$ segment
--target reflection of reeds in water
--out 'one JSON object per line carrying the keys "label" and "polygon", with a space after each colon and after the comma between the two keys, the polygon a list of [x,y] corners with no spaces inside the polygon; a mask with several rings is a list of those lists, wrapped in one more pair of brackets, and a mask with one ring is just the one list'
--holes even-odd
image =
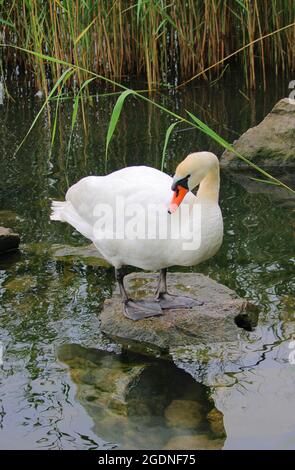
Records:
{"label": "reflection of reeds in water", "polygon": [[[100,0],[57,0],[46,2],[39,0],[5,2],[2,6],[1,25],[3,33],[1,42],[18,44],[23,47],[49,55],[119,81],[129,76],[145,77],[150,89],[160,83],[175,83],[189,79],[209,66],[221,61],[236,50],[258,38],[294,22],[295,16],[295,4],[293,0],[237,0],[220,2],[216,0],[173,0],[144,0],[140,1],[114,0],[110,1]],[[270,37],[249,46],[236,56],[243,67],[246,82],[251,88],[255,86],[257,69],[261,69],[266,83],[266,66],[271,65],[277,74],[281,71],[294,70],[295,25]],[[6,66],[21,64],[28,71],[33,70],[38,88],[46,89],[47,80],[50,76],[55,82],[62,72],[62,64],[56,63],[46,64],[40,57],[20,54],[7,48],[3,51],[2,59]],[[79,85],[88,77],[79,69],[72,79],[72,86]],[[208,78],[218,75],[218,66],[202,76]]]}

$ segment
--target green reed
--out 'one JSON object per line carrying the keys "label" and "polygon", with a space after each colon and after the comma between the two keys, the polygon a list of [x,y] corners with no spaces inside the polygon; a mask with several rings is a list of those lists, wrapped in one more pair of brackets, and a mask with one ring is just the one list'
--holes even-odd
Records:
{"label": "green reed", "polygon": [[[138,0],[0,0],[0,26],[2,33],[2,42],[16,45],[51,56],[119,82],[130,76],[145,79],[149,89],[166,84],[178,85],[199,74],[205,79],[213,79],[220,74],[227,56],[232,55],[231,60],[236,62],[243,70],[246,83],[250,87],[256,87],[257,73],[261,72],[263,83],[267,85],[267,67],[271,67],[276,75],[295,69],[295,4],[293,0]],[[59,62],[47,64],[37,56],[26,55],[19,51],[16,56],[7,48],[2,50],[0,60],[4,69],[20,63],[22,69],[33,72],[37,88],[44,90],[47,97],[50,83],[49,78],[55,83],[61,75],[62,67]],[[80,68],[67,84],[73,88],[82,84],[87,76]],[[277,34],[271,35],[260,41],[256,39],[278,30]],[[246,46],[241,53],[234,55],[234,52]],[[282,28],[293,23],[292,27]]]}
{"label": "green reed", "polygon": [[[167,128],[163,151],[162,155],[161,168],[163,168],[165,159],[165,155],[170,136],[177,123],[185,123],[208,136],[222,147],[230,151],[254,169],[264,176],[267,180],[258,180],[280,186],[295,194],[295,190],[290,187],[242,155],[228,142],[191,112],[186,109],[186,115],[182,116],[170,110],[147,96],[142,92],[131,89],[111,79],[102,76],[92,71],[59,59],[41,53],[16,46],[8,46],[13,50],[19,51],[38,58],[46,63],[53,63],[67,68],[58,79],[47,97],[25,136],[18,146],[15,153],[17,153],[25,142],[27,138],[46,106],[50,113],[50,103],[55,97],[57,100],[54,123],[52,129],[52,138],[51,142],[53,143],[56,130],[58,111],[58,105],[62,92],[62,86],[75,74],[82,74],[88,77],[81,86],[75,99],[72,116],[71,135],[75,124],[78,110],[80,95],[84,88],[92,81],[96,79],[118,88],[121,92],[114,107],[110,120],[106,139],[105,166],[107,171],[108,149],[119,119],[126,98],[131,95],[145,101],[157,109],[162,111],[172,117],[175,121]],[[83,118],[83,99],[81,99],[81,104]],[[71,137],[70,135],[69,147],[71,142]],[[4,46],[0,43],[0,48]]]}

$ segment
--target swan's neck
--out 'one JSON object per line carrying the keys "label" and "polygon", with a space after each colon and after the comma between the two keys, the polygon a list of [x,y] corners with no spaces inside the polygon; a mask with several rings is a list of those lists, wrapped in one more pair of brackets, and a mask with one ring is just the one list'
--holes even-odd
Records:
{"label": "swan's neck", "polygon": [[197,199],[205,199],[218,203],[219,195],[220,180],[220,176],[219,165],[216,165],[203,179],[200,184],[197,194]]}

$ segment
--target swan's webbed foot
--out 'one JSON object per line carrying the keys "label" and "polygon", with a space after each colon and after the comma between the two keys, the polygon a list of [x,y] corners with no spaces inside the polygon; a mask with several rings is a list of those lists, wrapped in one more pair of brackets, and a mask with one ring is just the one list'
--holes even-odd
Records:
{"label": "swan's webbed foot", "polygon": [[189,309],[203,305],[204,302],[198,300],[187,296],[185,296],[169,294],[167,292],[165,293],[160,293],[157,297],[157,299],[162,309]]}
{"label": "swan's webbed foot", "polygon": [[135,321],[138,320],[154,316],[162,315],[163,314],[161,306],[159,302],[151,300],[136,300],[128,299],[123,301],[123,312],[126,317]]}
{"label": "swan's webbed foot", "polygon": [[158,287],[156,293],[156,299],[159,303],[162,309],[189,309],[203,305],[204,302],[198,300],[187,296],[169,294],[167,291],[167,285],[166,281],[167,269],[161,269],[160,274]]}
{"label": "swan's webbed foot", "polygon": [[115,272],[116,279],[118,283],[122,300],[123,306],[123,312],[126,317],[135,321],[146,318],[163,314],[160,303],[155,300],[133,300],[129,298],[124,286],[123,280],[126,273],[125,273],[124,269],[116,269]]}

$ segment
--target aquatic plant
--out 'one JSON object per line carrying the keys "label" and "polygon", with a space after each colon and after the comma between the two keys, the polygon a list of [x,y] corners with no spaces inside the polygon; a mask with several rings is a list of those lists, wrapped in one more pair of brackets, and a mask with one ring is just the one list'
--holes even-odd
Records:
{"label": "aquatic plant", "polygon": [[[45,62],[55,63],[67,68],[58,79],[48,95],[25,136],[17,147],[16,152],[21,148],[44,109],[47,107],[50,114],[50,102],[54,97],[57,91],[57,104],[55,112],[55,118],[52,130],[53,135],[52,140],[53,145],[58,111],[58,105],[62,91],[62,87],[73,74],[83,73],[89,76],[81,86],[75,98],[72,117],[72,131],[75,123],[81,91],[92,81],[96,79],[118,88],[121,92],[112,112],[106,139],[105,165],[107,170],[107,162],[108,148],[118,122],[123,105],[125,100],[128,95],[132,95],[149,103],[156,108],[162,111],[175,119],[175,122],[171,124],[167,130],[162,157],[161,167],[163,168],[165,157],[165,152],[168,144],[169,138],[176,124],[181,123],[185,123],[210,137],[222,147],[232,152],[251,167],[268,179],[264,180],[258,180],[283,187],[293,193],[295,193],[293,189],[242,155],[228,142],[191,112],[186,109],[186,116],[182,116],[170,110],[150,97],[139,91],[131,89],[122,84],[97,74],[94,72],[47,55],[15,46],[11,46],[12,49],[20,50],[26,53],[37,57]],[[81,108],[83,114],[83,100],[81,100],[82,104]],[[70,136],[69,146],[71,141]]]}
{"label": "aquatic plant", "polygon": [[[48,55],[80,67],[67,84],[74,89],[85,81],[87,74],[81,69],[90,70],[119,82],[129,77],[135,77],[145,79],[149,89],[162,85],[178,86],[198,75],[206,79],[216,78],[224,69],[224,63],[229,60],[243,69],[246,83],[250,87],[256,87],[257,73],[262,73],[262,82],[267,85],[267,67],[271,67],[276,75],[293,71],[295,67],[294,53],[295,33],[295,4],[293,0],[185,0],[139,0],[135,1],[119,0],[54,0],[49,2],[42,0],[0,0],[1,11],[0,19],[2,43],[13,44]],[[18,71],[33,72],[37,89],[43,89],[46,95],[51,82],[56,82],[63,72],[61,62],[46,63],[36,55],[26,55],[20,50],[16,53],[4,47],[0,60],[4,75],[18,66]]]}

